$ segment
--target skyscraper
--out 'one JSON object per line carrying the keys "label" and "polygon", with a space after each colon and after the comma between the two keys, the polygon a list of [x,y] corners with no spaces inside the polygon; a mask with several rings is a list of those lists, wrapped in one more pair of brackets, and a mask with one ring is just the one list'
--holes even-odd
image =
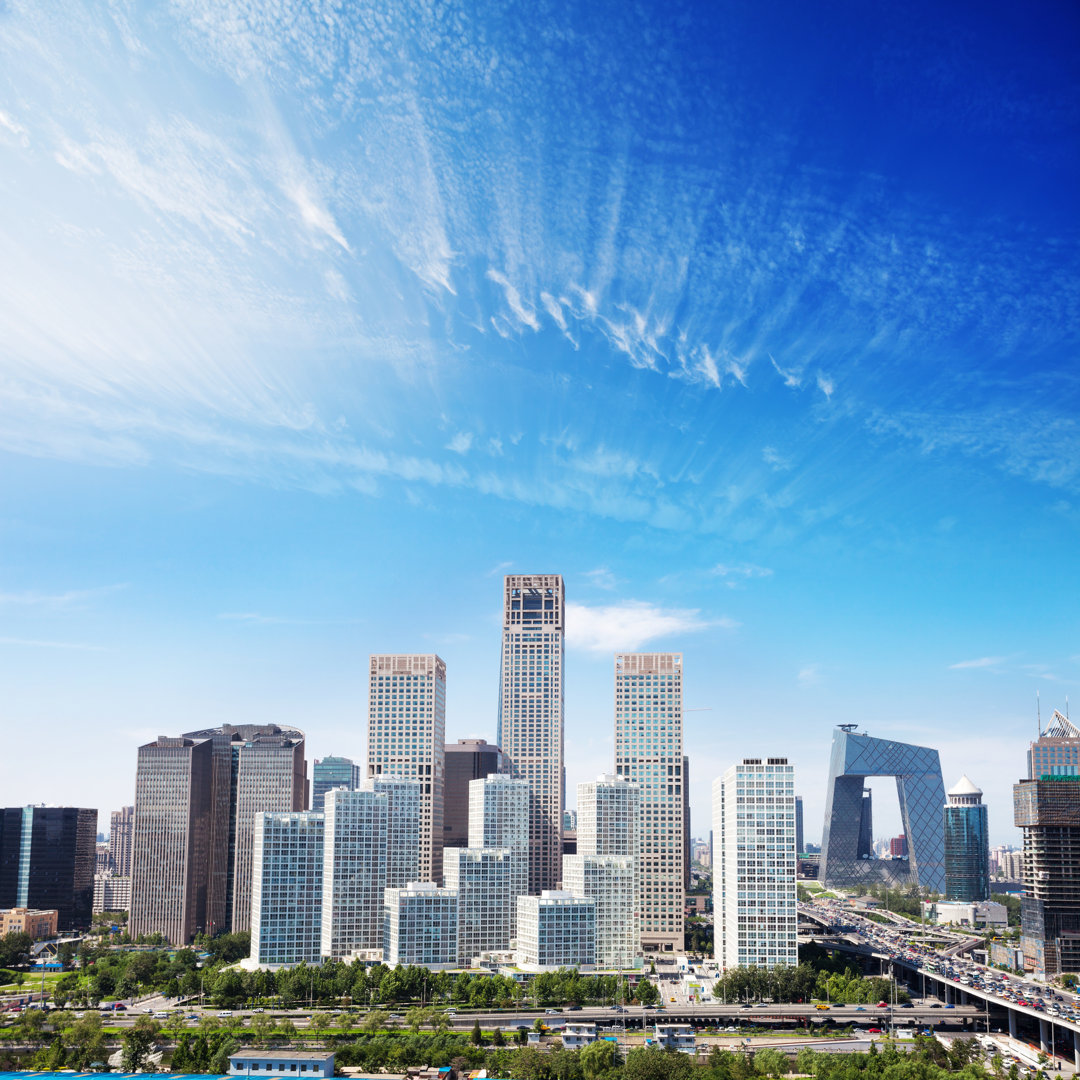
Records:
{"label": "skyscraper", "polygon": [[804,854],[804,847],[803,814],[803,798],[796,795],[795,800],[796,847],[797,854]]}
{"label": "skyscraper", "polygon": [[159,932],[175,945],[187,944],[198,932],[206,931],[210,854],[213,837],[213,742],[209,739],[160,737],[154,742],[139,747],[136,780],[131,908],[128,927],[133,936]]}
{"label": "skyscraper", "polygon": [[332,959],[344,959],[359,951],[383,949],[383,911],[387,861],[387,823],[388,795],[368,790],[350,791],[338,788],[326,793],[321,930],[321,954]]}
{"label": "skyscraper", "polygon": [[745,966],[769,967],[798,964],[797,949],[796,870],[794,770],[785,758],[748,758],[728,769],[713,785],[713,829],[720,846],[714,870],[714,955],[724,969]]}
{"label": "skyscraper", "polygon": [[[982,793],[965,774],[957,784],[947,792],[944,810],[944,824],[946,899],[968,903],[990,899],[988,816],[987,807],[982,804]],[[907,854],[905,841],[903,854]]]}
{"label": "skyscraper", "polygon": [[684,940],[684,791],[682,653],[628,653],[615,656],[615,740],[616,774],[639,785],[641,796],[641,822],[638,850],[639,909],[642,948],[646,951],[681,951]]}
{"label": "skyscraper", "polygon": [[[227,725],[183,734],[182,739],[210,741],[212,749],[211,802],[212,806],[209,848],[209,870],[206,885],[206,913],[202,929],[213,935],[227,929],[235,932],[250,929],[252,870],[255,816],[262,812],[292,812],[307,809],[309,794],[306,770],[304,733],[297,729],[284,729],[274,725]],[[133,883],[133,898],[138,892],[138,883]]]}
{"label": "skyscraper", "polygon": [[250,965],[271,967],[318,963],[321,958],[321,925],[325,819],[322,813],[311,811],[288,813],[260,813],[256,818],[254,835],[251,940]]}
{"label": "skyscraper", "polygon": [[370,656],[368,777],[373,778],[384,773],[418,780],[421,785],[419,856],[420,880],[438,883],[442,880],[446,681],[446,667],[442,659],[432,653]]}
{"label": "skyscraper", "polygon": [[529,892],[536,894],[555,887],[561,872],[564,762],[564,583],[561,575],[509,575],[504,578],[504,611],[500,673],[498,743],[511,760],[512,776],[527,780],[530,788]]}
{"label": "skyscraper", "polygon": [[387,888],[384,893],[384,954],[387,965],[418,966],[434,970],[440,970],[456,966],[458,954],[458,927],[457,894],[453,888],[441,888],[430,882],[414,882],[403,888]]}
{"label": "skyscraper", "polygon": [[112,873],[118,877],[130,878],[132,870],[132,846],[133,840],[134,806],[127,806],[111,813],[110,820],[109,846],[112,865]]}
{"label": "skyscraper", "polygon": [[444,847],[463,847],[469,845],[469,786],[472,781],[492,774],[509,772],[509,762],[499,747],[488,743],[483,739],[463,739],[445,745],[445,768],[443,829]]}
{"label": "skyscraper", "polygon": [[96,850],[97,810],[67,807],[27,806],[0,810],[0,909],[23,908],[57,911],[57,929],[64,930],[87,928],[91,924]]}
{"label": "skyscraper", "polygon": [[1025,960],[1039,975],[1048,976],[1080,970],[1080,730],[1056,709],[1049,724],[1028,750],[1029,779],[1014,785],[1014,823],[1023,830],[1023,894],[1021,898],[1021,943]]}
{"label": "skyscraper", "polygon": [[[933,749],[874,737],[854,730],[856,725],[844,724],[834,730],[822,840],[819,881],[844,888],[878,880],[894,884],[913,883],[940,893],[945,889],[944,848],[941,810],[945,797],[938,752]],[[904,834],[908,840],[909,856],[907,861],[872,858],[872,845],[866,850],[871,818],[869,800],[864,792],[867,777],[891,776],[895,778]]]}
{"label": "skyscraper", "polygon": [[348,790],[356,790],[359,786],[361,778],[361,768],[350,759],[342,757],[328,756],[314,762],[312,774],[312,810],[319,812],[324,811],[324,797],[326,792],[336,787],[342,787]]}

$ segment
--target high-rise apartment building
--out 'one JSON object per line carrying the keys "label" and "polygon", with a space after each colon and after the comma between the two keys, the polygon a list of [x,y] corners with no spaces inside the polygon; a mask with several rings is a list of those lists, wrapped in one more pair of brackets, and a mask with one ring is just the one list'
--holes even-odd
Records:
{"label": "high-rise apartment building", "polygon": [[457,966],[458,954],[458,927],[457,894],[453,888],[441,888],[430,882],[414,882],[403,888],[386,888],[384,895],[384,954],[387,965],[419,966],[435,971]]}
{"label": "high-rise apartment building", "polygon": [[326,791],[339,787],[355,791],[360,785],[362,769],[349,758],[330,756],[314,762],[312,773],[312,810],[321,813],[324,809],[324,799]]}
{"label": "high-rise apartment building", "polygon": [[744,966],[770,967],[797,964],[796,858],[794,772],[786,758],[748,758],[728,769],[713,785],[713,830],[720,843],[714,870],[714,955],[725,970]]}
{"label": "high-rise apartment building", "polygon": [[422,834],[423,790],[424,784],[418,779],[391,775],[383,773],[365,780],[360,785],[361,789],[385,795],[387,799],[387,850],[385,888],[403,888],[411,882],[421,880],[420,838]]}
{"label": "high-rise apartment building", "polygon": [[213,789],[213,740],[161,736],[154,742],[139,747],[136,780],[131,907],[128,926],[132,936],[161,932],[174,945],[183,945],[208,928],[207,918],[214,808]]}
{"label": "high-rise apartment building", "polygon": [[287,813],[264,813],[257,815],[254,835],[250,966],[275,968],[303,963],[313,964],[321,961],[323,864],[325,841],[325,819],[322,813],[310,811]]}
{"label": "high-rise apartment building", "polygon": [[563,856],[563,888],[574,895],[592,897],[595,901],[596,964],[604,968],[623,969],[639,966],[641,955],[641,937],[638,913],[637,855],[641,812],[639,785],[613,775],[601,775],[594,781],[579,784],[577,790],[578,820],[578,852]]}
{"label": "high-rise apartment building", "polygon": [[127,806],[111,813],[110,819],[109,847],[112,866],[112,872],[115,876],[130,878],[132,870],[132,854],[134,815],[134,806]]}
{"label": "high-rise apartment building", "polygon": [[796,849],[797,854],[803,854],[805,850],[804,845],[803,806],[803,798],[796,795],[795,800]]}
{"label": "high-rise apartment building", "polygon": [[483,739],[463,739],[445,745],[445,763],[443,839],[444,847],[464,847],[469,845],[469,786],[473,780],[481,779],[489,775],[509,772],[509,761],[498,746],[488,743]]}
{"label": "high-rise apartment building", "polygon": [[682,655],[678,653],[628,653],[615,656],[615,740],[616,774],[639,785],[641,796],[641,821],[638,850],[639,909],[642,947],[645,951],[681,951],[684,941],[684,788]]}
{"label": "high-rise apartment building", "polygon": [[529,892],[537,894],[558,884],[561,869],[563,805],[564,801],[564,663],[565,589],[561,575],[507,575],[504,580],[504,609],[500,671],[498,742],[511,761],[512,776],[528,780],[530,792]]}
{"label": "high-rise apartment building", "polygon": [[132,881],[130,877],[121,877],[108,872],[104,874],[95,874],[93,892],[93,913],[130,911]]}
{"label": "high-rise apartment building", "polygon": [[419,844],[420,880],[439,883],[442,879],[446,682],[445,661],[433,654],[378,655],[370,656],[368,778],[386,774],[419,780],[421,787],[421,811]]}
{"label": "high-rise apartment building", "polygon": [[[184,739],[209,741],[212,748],[211,800],[212,807],[206,904],[205,931],[214,934],[224,930],[241,931],[250,929],[255,815],[264,812],[294,812],[306,810],[309,797],[304,732],[275,725],[227,725],[183,734]],[[138,895],[138,882],[133,885],[133,895]]]}
{"label": "high-rise apartment building", "polygon": [[515,964],[524,970],[537,971],[590,967],[595,964],[595,901],[590,897],[576,896],[565,890],[546,890],[539,896],[520,896],[517,902],[517,917],[518,931]]}
{"label": "high-rise apartment building", "polygon": [[68,807],[25,806],[0,810],[0,909],[56,910],[58,930],[86,929],[91,923],[96,850],[97,810]]}
{"label": "high-rise apartment building", "polygon": [[333,959],[344,959],[362,951],[382,949],[384,932],[383,910],[387,868],[387,831],[388,795],[369,790],[349,791],[339,788],[326,792],[321,931],[321,955]]}
{"label": "high-rise apartment building", "polygon": [[[982,803],[982,791],[965,775],[947,792],[944,810],[944,824],[946,899],[967,903],[988,900],[990,895],[989,842],[987,807]],[[907,855],[905,838],[903,855]]]}
{"label": "high-rise apartment building", "polygon": [[527,781],[503,774],[494,773],[469,783],[469,846],[465,848],[445,848],[444,883],[457,891],[459,961],[466,965],[481,953],[506,950],[516,934],[517,898],[528,891],[528,860],[530,789]]}

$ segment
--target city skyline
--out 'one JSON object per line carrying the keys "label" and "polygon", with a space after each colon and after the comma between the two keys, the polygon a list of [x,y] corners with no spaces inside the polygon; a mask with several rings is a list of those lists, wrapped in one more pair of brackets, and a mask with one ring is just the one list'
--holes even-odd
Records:
{"label": "city skyline", "polygon": [[[386,6],[363,0],[332,13],[182,3],[118,8],[72,0],[11,2],[0,23],[0,649],[6,737],[0,784],[14,804],[62,800],[108,812],[132,803],[136,749],[160,736],[226,724],[274,723],[307,731],[309,760],[336,753],[364,763],[369,654],[438,654],[448,663],[446,738],[496,737],[501,577],[508,572],[561,574],[567,591],[563,696],[567,792],[614,762],[609,670],[615,652],[682,652],[692,821],[709,821],[709,784],[735,760],[763,752],[754,735],[767,724],[801,778],[806,840],[820,840],[831,729],[849,721],[878,738],[938,748],[945,775],[979,778],[993,842],[1018,842],[1009,795],[1036,724],[1036,690],[1048,715],[1080,686],[1074,597],[1080,593],[1080,437],[1074,299],[1080,291],[1077,13],[931,6],[743,5]],[[898,833],[894,801],[875,788],[876,832]],[[57,743],[46,780],[34,768],[44,731]]]}

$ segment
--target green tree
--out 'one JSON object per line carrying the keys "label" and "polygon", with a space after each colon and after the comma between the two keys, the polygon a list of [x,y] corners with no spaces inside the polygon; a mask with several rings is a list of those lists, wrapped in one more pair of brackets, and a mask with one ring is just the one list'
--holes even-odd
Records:
{"label": "green tree", "polygon": [[148,1057],[154,1046],[157,1039],[157,1031],[144,1026],[140,1028],[137,1023],[122,1036],[122,1044],[121,1067],[123,1071],[130,1072],[146,1071]]}
{"label": "green tree", "polygon": [[688,1080],[693,1070],[693,1065],[688,1055],[663,1049],[653,1045],[648,1047],[632,1049],[627,1055],[623,1071],[624,1080]]}
{"label": "green tree", "polygon": [[778,1049],[766,1047],[755,1052],[753,1056],[753,1066],[758,1075],[776,1078],[786,1075],[790,1067],[787,1055]]}
{"label": "green tree", "polygon": [[475,1019],[470,1038],[473,1045],[478,1046],[483,1045],[483,1035],[480,1024],[479,1019]]}
{"label": "green tree", "polygon": [[616,1047],[614,1043],[603,1039],[598,1039],[582,1049],[580,1053],[580,1062],[583,1073],[586,1080],[598,1080],[610,1071],[614,1069],[616,1057]]}

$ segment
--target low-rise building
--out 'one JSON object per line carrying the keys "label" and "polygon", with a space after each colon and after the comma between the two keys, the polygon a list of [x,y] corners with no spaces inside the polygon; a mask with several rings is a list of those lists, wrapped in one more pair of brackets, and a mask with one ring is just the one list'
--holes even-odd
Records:
{"label": "low-rise building", "polygon": [[10,933],[27,933],[34,941],[56,937],[58,925],[58,909],[39,910],[24,908],[12,908],[0,912],[0,937]]}
{"label": "low-rise building", "polygon": [[517,902],[517,947],[515,958],[518,967],[530,971],[556,970],[563,967],[582,969],[594,967],[596,954],[596,903],[591,897],[576,896],[568,891],[544,890],[541,896],[519,896]]}
{"label": "low-rise building", "polygon": [[268,1078],[288,1078],[296,1080],[301,1077],[333,1077],[335,1053],[297,1051],[289,1052],[265,1052],[247,1049],[229,1056],[229,1076],[245,1076]]}
{"label": "low-rise building", "polygon": [[939,925],[984,926],[994,929],[1006,930],[1008,923],[1006,906],[993,901],[980,901],[968,903],[940,901],[922,903],[923,917],[932,920]]}
{"label": "low-rise building", "polygon": [[597,1040],[597,1025],[593,1023],[585,1023],[581,1022],[571,1023],[567,1022],[562,1033],[562,1042],[565,1049],[579,1049]]}
{"label": "low-rise building", "polygon": [[654,1030],[655,1042],[660,1047],[690,1054],[696,1054],[696,1041],[693,1028],[690,1024],[666,1024],[656,1023]]}

